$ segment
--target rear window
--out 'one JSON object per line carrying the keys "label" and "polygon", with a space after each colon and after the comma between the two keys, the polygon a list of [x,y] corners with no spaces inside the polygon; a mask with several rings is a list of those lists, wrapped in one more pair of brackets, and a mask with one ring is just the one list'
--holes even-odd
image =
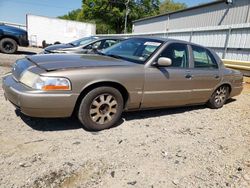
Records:
{"label": "rear window", "polygon": [[192,46],[193,55],[194,61],[194,68],[218,68],[218,63],[217,65],[216,61],[213,56],[207,49],[200,47],[196,46]]}

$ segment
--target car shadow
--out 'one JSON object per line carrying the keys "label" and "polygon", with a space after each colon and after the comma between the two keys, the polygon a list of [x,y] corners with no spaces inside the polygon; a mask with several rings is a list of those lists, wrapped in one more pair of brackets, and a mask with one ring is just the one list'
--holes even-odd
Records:
{"label": "car shadow", "polygon": [[199,105],[195,106],[191,106],[177,107],[169,108],[155,109],[151,109],[138,111],[130,112],[126,112],[123,114],[123,118],[127,121],[133,120],[136,119],[142,119],[158,117],[168,115],[178,114],[183,113],[189,111],[193,111],[207,108],[207,106],[203,105]]}
{"label": "car shadow", "polygon": [[[27,116],[21,113],[20,110],[16,110],[16,115],[20,117],[24,123],[33,129],[39,131],[61,131],[79,129],[83,129],[86,131],[90,132],[94,135],[98,135],[98,131],[90,131],[85,129],[76,117],[62,118],[36,118]],[[123,124],[124,120],[128,121],[142,119],[151,118],[169,115],[178,114],[186,112],[204,109],[209,108],[205,105],[195,105],[197,106],[192,106],[178,107],[172,108],[154,109],[137,111],[129,112],[125,112],[122,114],[122,118],[112,127],[110,129],[117,127]],[[236,101],[236,99],[230,99],[226,102],[225,106],[226,105],[232,102]]]}
{"label": "car shadow", "polygon": [[17,110],[15,111],[16,115],[20,117],[24,123],[33,129],[39,131],[61,131],[68,130],[81,129],[83,128],[81,124],[78,120],[78,119],[73,117],[65,118],[36,118],[27,116],[21,113],[20,110]]}
{"label": "car shadow", "polygon": [[227,100],[225,104],[225,105],[236,101],[236,99],[232,98],[231,98]]}
{"label": "car shadow", "polygon": [[14,54],[21,55],[34,55],[38,53],[27,51],[18,51]]}
{"label": "car shadow", "polygon": [[[15,112],[17,116],[21,118],[24,123],[33,129],[39,131],[61,131],[79,129],[83,129],[95,135],[99,133],[96,131],[90,131],[84,128],[84,127],[77,118],[78,117],[73,116],[68,118],[39,118],[31,117],[27,116],[20,112],[20,110],[16,109]],[[123,119],[120,119],[114,126],[109,129],[120,126],[124,121]]]}
{"label": "car shadow", "polygon": [[[187,106],[179,107],[168,108],[156,109],[151,109],[138,111],[130,112],[124,112],[122,116],[126,121],[128,121],[136,119],[140,119],[151,118],[168,115],[178,114],[191,111],[199,110],[209,108],[206,104],[202,104],[204,105]],[[227,100],[227,102],[223,105],[226,105],[235,101],[237,100],[232,98],[231,98]]]}

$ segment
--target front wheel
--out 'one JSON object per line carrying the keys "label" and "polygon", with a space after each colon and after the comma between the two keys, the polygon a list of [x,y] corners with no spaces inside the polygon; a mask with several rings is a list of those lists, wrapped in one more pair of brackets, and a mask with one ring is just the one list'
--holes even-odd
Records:
{"label": "front wheel", "polygon": [[17,42],[14,40],[10,38],[3,38],[0,42],[0,51],[7,54],[12,54],[16,52],[18,47],[17,46]]}
{"label": "front wheel", "polygon": [[85,128],[89,130],[98,131],[109,128],[113,126],[117,123],[121,116],[121,114],[123,110],[123,98],[120,92],[116,89],[112,87],[101,87],[94,89],[87,94],[82,100],[79,109],[78,114],[78,118]]}
{"label": "front wheel", "polygon": [[229,95],[229,87],[224,85],[225,86],[221,86],[217,89],[215,91],[211,97],[208,102],[208,106],[211,108],[216,109],[221,108],[225,103]]}

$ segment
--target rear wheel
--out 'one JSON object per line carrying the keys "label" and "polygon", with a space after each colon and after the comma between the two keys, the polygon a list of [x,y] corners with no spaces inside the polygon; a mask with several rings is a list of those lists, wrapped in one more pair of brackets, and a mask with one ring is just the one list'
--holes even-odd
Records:
{"label": "rear wheel", "polygon": [[208,102],[209,107],[214,108],[212,109],[217,109],[222,107],[225,103],[229,95],[229,87],[224,85],[222,86],[221,86],[217,89],[215,91]]}
{"label": "rear wheel", "polygon": [[17,46],[17,42],[14,40],[10,38],[5,38],[1,40],[0,43],[0,51],[7,54],[11,54],[16,52],[18,47]]}
{"label": "rear wheel", "polygon": [[113,126],[117,123],[121,116],[121,114],[123,110],[123,98],[121,94],[117,89],[110,87],[100,87],[95,89],[94,89],[87,94],[82,100],[79,109],[78,113],[78,117],[80,121],[86,129],[91,130],[98,131],[109,128]]}

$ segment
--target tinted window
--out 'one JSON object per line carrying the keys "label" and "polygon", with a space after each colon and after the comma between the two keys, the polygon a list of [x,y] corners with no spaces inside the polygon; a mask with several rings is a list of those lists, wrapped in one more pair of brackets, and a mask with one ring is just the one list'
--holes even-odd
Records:
{"label": "tinted window", "polygon": [[160,55],[160,57],[166,57],[171,59],[172,61],[172,65],[169,67],[177,67],[184,68],[188,66],[188,50],[187,45],[179,43],[173,43],[169,45],[163,50],[163,51]]}
{"label": "tinted window", "polygon": [[100,49],[100,44],[101,46],[102,41],[97,41],[99,42],[96,42],[92,44],[92,48],[95,47],[93,48]]}
{"label": "tinted window", "polygon": [[74,46],[78,46],[86,44],[97,39],[96,37],[85,37],[87,38],[78,39],[80,40],[73,41],[69,44],[72,44]]}
{"label": "tinted window", "polygon": [[82,48],[85,49],[92,49],[93,47],[97,49],[100,49],[100,44],[101,46],[102,41],[98,41],[96,42],[95,42],[91,44],[84,47]]}
{"label": "tinted window", "polygon": [[102,48],[105,49],[112,46],[120,41],[116,40],[108,39],[109,40],[105,40],[105,42],[103,44]]}
{"label": "tinted window", "polygon": [[195,46],[192,46],[194,62],[194,67],[197,68],[218,68],[218,66],[215,60],[210,52],[204,48]]}

